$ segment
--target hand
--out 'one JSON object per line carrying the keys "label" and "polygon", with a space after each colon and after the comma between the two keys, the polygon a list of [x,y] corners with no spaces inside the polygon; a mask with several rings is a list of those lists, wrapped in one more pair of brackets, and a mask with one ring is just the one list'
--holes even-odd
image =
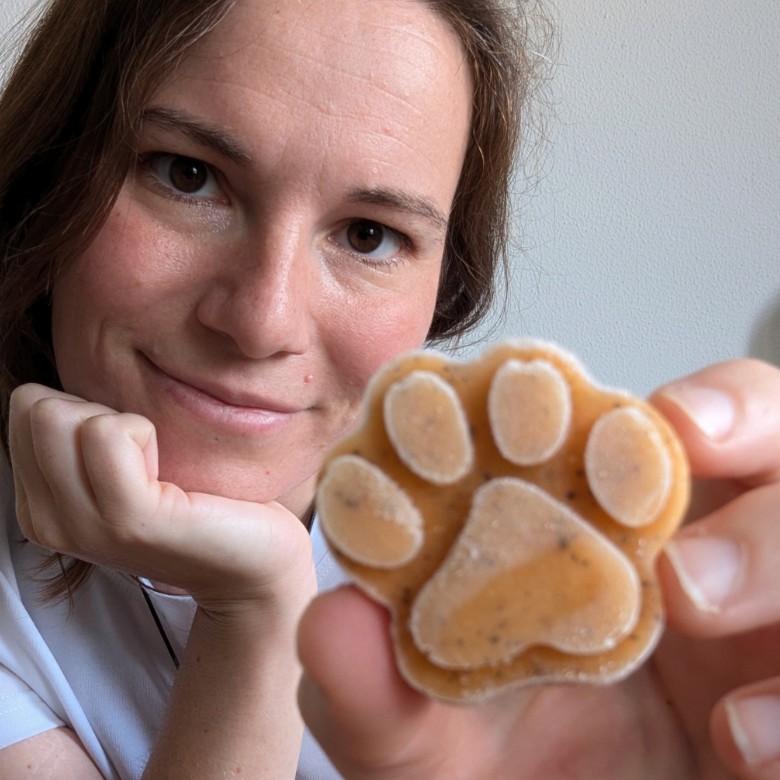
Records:
{"label": "hand", "polygon": [[525,688],[473,707],[453,707],[429,699],[407,687],[396,671],[386,613],[351,587],[318,597],[305,614],[299,630],[299,654],[307,672],[298,695],[305,719],[345,777],[354,780],[437,780],[445,778],[508,780],[597,780],[725,780],[736,775],[744,780],[780,780],[780,608],[780,436],[780,371],[753,360],[718,365],[660,390],[652,399],[677,429],[688,452],[697,484],[693,520],[682,529],[659,566],[672,625],[650,662],[620,685]]}
{"label": "hand", "polygon": [[311,557],[308,537],[303,523],[277,503],[262,505],[198,493],[187,493],[172,484],[158,481],[156,435],[152,423],[140,416],[121,412],[37,385],[25,385],[15,390],[11,400],[10,444],[19,522],[27,538],[45,548],[181,588],[192,594],[199,604],[213,611],[233,609],[245,602],[282,598],[289,592],[300,602],[300,593],[311,588]]}
{"label": "hand", "polygon": [[705,480],[698,484],[692,513],[699,518],[682,529],[660,564],[672,626],[654,659],[701,754],[711,745],[722,762],[743,780],[776,780],[780,775],[780,590],[780,371],[758,361],[735,361],[708,369],[661,392],[654,401],[678,430],[687,447],[694,472]]}

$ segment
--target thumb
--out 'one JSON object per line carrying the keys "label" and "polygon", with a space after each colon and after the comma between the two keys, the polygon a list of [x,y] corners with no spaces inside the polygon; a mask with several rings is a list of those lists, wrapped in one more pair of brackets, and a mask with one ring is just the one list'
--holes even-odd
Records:
{"label": "thumb", "polygon": [[419,772],[419,757],[415,753],[415,744],[425,721],[435,704],[409,687],[397,672],[389,629],[389,615],[384,609],[361,594],[353,587],[344,587],[320,596],[313,601],[301,620],[298,637],[298,650],[305,671],[299,692],[299,704],[306,723],[338,769],[350,778],[380,777],[383,769],[392,773],[404,765],[414,766]]}

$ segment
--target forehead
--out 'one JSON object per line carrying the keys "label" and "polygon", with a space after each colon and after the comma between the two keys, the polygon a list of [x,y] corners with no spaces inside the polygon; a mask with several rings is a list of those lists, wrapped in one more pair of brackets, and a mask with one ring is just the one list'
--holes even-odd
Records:
{"label": "forehead", "polygon": [[365,132],[400,137],[407,131],[412,137],[423,124],[432,132],[450,134],[463,126],[463,115],[470,112],[471,92],[470,73],[460,43],[448,23],[421,0],[240,0],[217,26],[188,51],[161,91],[173,103],[182,98],[199,101],[225,118],[235,113],[237,103],[243,101],[247,116],[261,104],[265,119],[282,118],[288,128],[297,116],[301,133],[343,133],[350,122]]}
{"label": "forehead", "polygon": [[[343,69],[357,69],[373,81],[394,82],[400,74],[410,88],[420,85],[433,68],[443,72],[448,66],[460,67],[462,56],[460,44],[448,22],[423,0],[267,0],[238,0],[222,22],[196,45],[193,53],[215,62],[243,52],[250,61],[254,50],[256,62],[267,68],[274,62],[288,64],[294,60],[303,71],[310,62],[319,64],[324,80]],[[405,68],[406,63],[416,65],[414,69]]]}

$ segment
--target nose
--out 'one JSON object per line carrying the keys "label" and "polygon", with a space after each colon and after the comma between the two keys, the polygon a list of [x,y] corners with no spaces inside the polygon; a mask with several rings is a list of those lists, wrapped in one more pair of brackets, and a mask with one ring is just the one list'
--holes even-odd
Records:
{"label": "nose", "polygon": [[283,235],[247,238],[244,247],[221,256],[197,307],[197,317],[205,327],[227,339],[245,356],[258,359],[280,354],[303,354],[309,347],[313,322],[312,304],[316,299],[315,290],[317,270],[311,248],[299,234],[279,232]]}

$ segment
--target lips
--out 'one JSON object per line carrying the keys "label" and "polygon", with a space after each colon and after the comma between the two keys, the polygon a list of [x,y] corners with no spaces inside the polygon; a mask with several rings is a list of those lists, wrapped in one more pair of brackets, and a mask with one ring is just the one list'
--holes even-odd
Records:
{"label": "lips", "polygon": [[214,400],[225,405],[248,409],[262,410],[290,414],[301,410],[285,402],[260,396],[243,390],[220,386],[204,380],[193,380],[181,378],[172,373],[164,372],[173,380],[194,390],[210,397]]}
{"label": "lips", "polygon": [[165,368],[143,355],[157,386],[178,404],[197,416],[222,425],[231,424],[258,426],[277,425],[308,408],[276,397],[266,396],[244,388],[237,388],[202,377],[195,378],[173,369]]}

